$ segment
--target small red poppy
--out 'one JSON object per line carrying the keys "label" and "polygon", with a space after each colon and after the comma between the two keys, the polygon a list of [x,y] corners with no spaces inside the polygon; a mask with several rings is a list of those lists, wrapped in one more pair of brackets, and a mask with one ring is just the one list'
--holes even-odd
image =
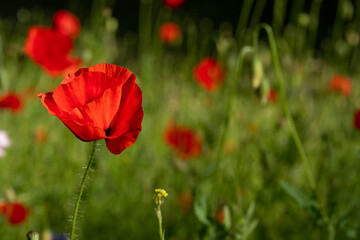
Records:
{"label": "small red poppy", "polygon": [[353,116],[353,124],[356,129],[360,130],[360,108],[358,108],[355,112]]}
{"label": "small red poppy", "polygon": [[178,202],[181,210],[186,213],[190,210],[193,204],[194,199],[193,195],[189,192],[187,191],[183,191],[180,195],[178,199]]}
{"label": "small red poppy", "polygon": [[3,94],[0,98],[0,108],[4,108],[10,109],[12,113],[17,113],[21,111],[22,109],[22,101],[20,97],[17,93],[11,92]]}
{"label": "small red poppy", "polygon": [[56,77],[61,76],[67,73],[75,70],[80,65],[81,61],[79,58],[74,58],[70,56],[70,52],[71,52],[73,48],[73,44],[72,40],[69,36],[50,28],[38,26],[34,26],[29,29],[27,38],[24,45],[24,51],[32,60],[40,65],[44,70],[47,73],[51,76]]}
{"label": "small red poppy", "polygon": [[270,89],[267,97],[268,102],[276,102],[277,100],[277,93],[274,89]]}
{"label": "small red poppy", "polygon": [[168,128],[165,130],[164,139],[166,143],[177,151],[180,156],[183,160],[189,160],[189,158],[197,157],[201,154],[202,150],[202,141],[200,137],[190,128],[183,126],[175,126],[174,124],[170,124]]}
{"label": "small red poppy", "polygon": [[168,8],[175,9],[181,7],[185,2],[185,0],[163,0],[165,6],[170,7]]}
{"label": "small red poppy", "polygon": [[160,28],[159,33],[160,40],[165,44],[174,43],[180,40],[181,38],[181,30],[177,23],[170,22],[166,22],[168,23],[164,23]]}
{"label": "small red poppy", "polygon": [[60,10],[55,13],[55,14],[53,18],[53,29],[71,37],[73,39],[77,37],[80,31],[81,25],[79,20],[76,16],[69,12],[65,10]]}
{"label": "small red poppy", "polygon": [[11,225],[17,225],[23,223],[26,219],[29,213],[29,211],[22,203],[16,202],[12,202],[14,203],[0,203],[0,211],[1,213]]}
{"label": "small red poppy", "polygon": [[78,138],[83,141],[92,141],[101,139],[105,139],[107,147],[112,154],[119,154],[135,142],[141,130],[141,123],[143,118],[142,97],[142,92],[139,87],[135,82],[136,76],[126,68],[104,63],[87,68],[83,68],[72,74],[68,74],[54,92],[42,93],[38,95],[41,99],[43,105],[47,108],[49,113],[58,117],[74,134]]}
{"label": "small red poppy", "polygon": [[200,61],[200,62],[194,69],[193,73],[194,77],[201,87],[211,92],[217,90],[219,86],[223,83],[224,79],[224,71],[222,67],[219,62],[215,59],[210,57],[207,57]]}
{"label": "small red poppy", "polygon": [[216,219],[219,224],[223,224],[224,223],[225,213],[224,208],[222,208],[218,210],[216,215]]}
{"label": "small red poppy", "polygon": [[46,142],[48,137],[48,133],[47,129],[42,127],[38,127],[35,131],[34,136],[35,143],[40,144]]}
{"label": "small red poppy", "polygon": [[340,92],[344,97],[348,97],[351,94],[352,90],[352,82],[349,78],[339,75],[334,75],[330,83],[330,90],[336,91],[340,91]]}

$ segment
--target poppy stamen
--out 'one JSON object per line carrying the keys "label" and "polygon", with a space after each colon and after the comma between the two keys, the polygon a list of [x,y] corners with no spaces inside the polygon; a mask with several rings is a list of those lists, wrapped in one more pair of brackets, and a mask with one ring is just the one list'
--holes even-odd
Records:
{"label": "poppy stamen", "polygon": [[107,137],[111,136],[110,135],[111,130],[111,126],[109,127],[108,128],[104,130]]}

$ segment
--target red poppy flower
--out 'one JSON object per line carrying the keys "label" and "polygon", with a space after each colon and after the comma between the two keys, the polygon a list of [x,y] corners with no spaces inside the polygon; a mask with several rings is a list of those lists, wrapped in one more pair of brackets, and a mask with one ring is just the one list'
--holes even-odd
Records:
{"label": "red poppy flower", "polygon": [[360,108],[358,108],[355,112],[353,118],[353,124],[356,129],[360,130]]}
{"label": "red poppy flower", "polygon": [[215,59],[210,57],[207,57],[202,60],[194,69],[193,75],[196,80],[199,84],[201,86],[208,91],[213,91],[217,90],[219,86],[223,83],[224,79],[224,72],[222,67],[219,62]]}
{"label": "red poppy flower", "polygon": [[35,143],[40,144],[46,142],[48,137],[48,133],[47,129],[42,127],[38,127],[35,131],[34,135]]}
{"label": "red poppy flower", "polygon": [[10,109],[12,113],[17,113],[21,111],[22,109],[22,102],[20,97],[18,94],[11,92],[3,94],[0,98],[0,108],[6,108]]}
{"label": "red poppy flower", "polygon": [[270,90],[267,97],[268,102],[276,102],[277,100],[277,93],[274,89],[270,89]]}
{"label": "red poppy flower", "polygon": [[107,147],[112,154],[119,154],[135,142],[141,130],[141,123],[143,118],[142,97],[142,92],[139,87],[135,82],[136,76],[127,69],[119,66],[103,63],[87,68],[83,68],[72,74],[68,74],[54,92],[42,93],[38,94],[44,106],[48,109],[49,113],[58,117],[74,134],[78,138],[83,141],[92,141],[101,139],[105,139]]}
{"label": "red poppy flower", "polygon": [[181,39],[181,30],[178,24],[172,22],[169,22],[165,23],[160,27],[159,34],[160,39],[163,43],[167,44],[176,42]]}
{"label": "red poppy flower", "polygon": [[76,16],[69,12],[65,10],[60,10],[55,13],[55,14],[53,18],[53,29],[54,29],[64,34],[69,36],[74,39],[78,36],[81,27],[79,19]]}
{"label": "red poppy flower", "polygon": [[224,223],[225,213],[224,208],[220,208],[222,209],[219,209],[216,215],[217,222],[220,224],[223,224]]}
{"label": "red poppy flower", "polygon": [[27,38],[24,45],[24,51],[32,60],[40,65],[50,76],[57,77],[73,71],[80,65],[81,61],[79,58],[74,58],[70,56],[70,52],[71,52],[73,48],[73,44],[72,40],[69,36],[50,28],[38,26],[34,26],[29,29]]}
{"label": "red poppy flower", "polygon": [[170,124],[168,128],[165,130],[164,139],[166,143],[177,151],[183,160],[188,160],[189,158],[196,157],[200,155],[202,151],[202,141],[200,137],[191,129],[187,127],[183,126],[175,126],[174,124]]}
{"label": "red poppy flower", "polygon": [[187,211],[188,213],[193,204],[194,199],[193,195],[189,192],[187,191],[185,191],[181,193],[178,200],[179,205],[181,210],[186,213]]}
{"label": "red poppy flower", "polygon": [[185,2],[185,0],[163,0],[165,6],[170,7],[168,8],[175,9],[181,7]]}
{"label": "red poppy flower", "polygon": [[330,83],[330,90],[336,91],[340,91],[340,92],[344,97],[348,97],[351,94],[352,90],[352,82],[350,79],[340,75],[334,75]]}
{"label": "red poppy flower", "polygon": [[0,211],[1,213],[6,219],[10,224],[15,225],[20,224],[25,221],[28,215],[29,211],[23,204],[16,202],[12,202],[14,203],[0,203]]}

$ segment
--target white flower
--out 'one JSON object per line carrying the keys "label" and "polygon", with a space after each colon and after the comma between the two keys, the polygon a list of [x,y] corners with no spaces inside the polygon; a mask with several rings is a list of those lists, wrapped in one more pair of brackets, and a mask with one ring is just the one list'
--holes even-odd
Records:
{"label": "white flower", "polygon": [[3,157],[5,154],[4,148],[9,147],[11,143],[11,142],[6,132],[2,130],[0,130],[0,157]]}

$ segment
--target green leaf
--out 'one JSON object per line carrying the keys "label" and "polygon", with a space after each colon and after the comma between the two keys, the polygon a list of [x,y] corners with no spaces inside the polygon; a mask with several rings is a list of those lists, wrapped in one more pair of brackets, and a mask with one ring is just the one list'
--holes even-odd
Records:
{"label": "green leaf", "polygon": [[211,225],[211,224],[208,218],[207,217],[207,210],[206,199],[204,195],[203,195],[196,197],[196,199],[194,205],[194,211],[195,215],[200,222],[208,226]]}
{"label": "green leaf", "polygon": [[307,210],[318,212],[319,206],[317,202],[306,195],[304,192],[288,183],[283,181],[281,181],[280,184],[284,191],[291,197],[292,197],[300,208]]}
{"label": "green leaf", "polygon": [[231,214],[230,209],[228,205],[226,205],[223,207],[224,215],[224,221],[223,223],[226,230],[229,230],[231,227]]}

